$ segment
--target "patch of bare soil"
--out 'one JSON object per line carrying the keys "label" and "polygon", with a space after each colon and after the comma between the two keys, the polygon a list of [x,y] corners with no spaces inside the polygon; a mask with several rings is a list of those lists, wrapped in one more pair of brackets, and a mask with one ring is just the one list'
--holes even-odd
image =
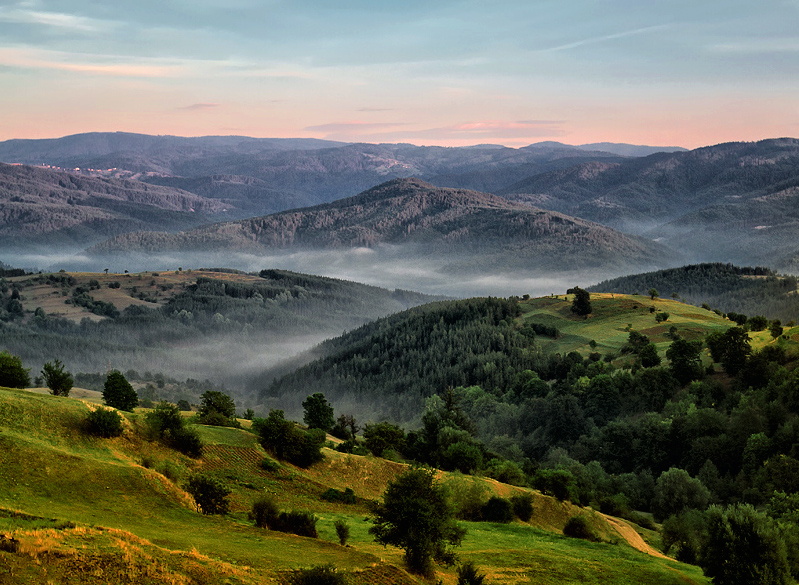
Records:
{"label": "patch of bare soil", "polygon": [[602,515],[618,534],[631,546],[636,549],[649,555],[669,560],[674,560],[646,543],[640,535],[628,524],[614,517],[603,514]]}

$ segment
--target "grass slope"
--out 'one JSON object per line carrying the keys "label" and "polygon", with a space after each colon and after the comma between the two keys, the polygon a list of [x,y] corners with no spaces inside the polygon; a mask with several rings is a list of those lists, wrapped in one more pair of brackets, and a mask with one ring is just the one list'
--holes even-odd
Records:
{"label": "grass slope", "polygon": [[[389,481],[404,468],[401,464],[326,450],[326,460],[307,471],[285,465],[270,473],[259,467],[264,454],[254,436],[243,430],[197,427],[208,445],[204,457],[196,462],[142,438],[142,413],[125,414],[125,433],[119,438],[103,440],[85,436],[82,422],[93,403],[18,390],[0,389],[0,533],[19,540],[18,552],[0,551],[0,582],[12,584],[36,582],[81,583],[177,583],[239,584],[284,582],[290,569],[328,563],[348,572],[352,584],[418,583],[402,569],[401,551],[376,545],[369,536],[366,502],[379,496]],[[462,558],[475,561],[494,583],[707,583],[697,568],[640,553],[629,546],[599,514],[590,517],[605,542],[589,543],[564,537],[556,532],[578,509],[535,493],[534,522],[505,525],[467,523],[469,531],[462,548]],[[256,529],[245,516],[253,500],[267,493],[272,494],[282,508],[312,510],[319,518],[319,540]],[[231,513],[225,517],[200,516],[180,484],[195,469],[221,478],[233,491]],[[355,506],[322,502],[318,496],[329,487],[353,487],[360,500]],[[345,519],[352,529],[348,547],[339,546],[333,526],[335,519]],[[519,489],[488,481],[490,492],[506,496]],[[455,583],[454,568],[438,572],[444,583]]]}
{"label": "grass slope", "polygon": [[[712,331],[722,331],[734,324],[711,311],[676,301],[637,295],[626,295],[607,293],[591,293],[592,313],[587,317],[576,316],[571,311],[572,295],[562,295],[532,299],[520,303],[523,313],[521,320],[522,324],[537,323],[556,328],[561,333],[555,340],[541,335],[535,338],[546,352],[553,351],[564,353],[576,351],[584,355],[594,352],[618,354],[620,349],[627,343],[630,328],[648,336],[657,347],[662,358],[672,339],[667,335],[672,326],[676,328],[678,334],[688,340],[700,339]],[[661,312],[669,313],[668,321],[656,323],[655,314]],[[597,346],[593,349],[590,344],[593,339]],[[649,312],[654,308],[656,313]]]}

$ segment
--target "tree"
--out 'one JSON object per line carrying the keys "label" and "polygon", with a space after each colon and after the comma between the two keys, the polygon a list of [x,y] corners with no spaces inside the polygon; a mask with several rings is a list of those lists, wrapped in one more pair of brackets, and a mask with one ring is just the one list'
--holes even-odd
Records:
{"label": "tree", "polygon": [[0,386],[12,388],[25,388],[30,386],[30,369],[23,368],[22,361],[20,357],[3,350],[0,354]]}
{"label": "tree", "polygon": [[706,336],[706,341],[713,360],[722,364],[726,372],[731,375],[737,375],[746,365],[748,358],[752,351],[748,332],[741,327],[732,327],[721,333],[715,332]]}
{"label": "tree", "polygon": [[659,297],[659,292],[658,290],[654,288],[650,288],[648,292],[649,295],[652,301],[653,300]]}
{"label": "tree", "polygon": [[198,411],[199,419],[202,424],[218,426],[234,426],[238,423],[235,419],[235,403],[230,396],[221,392],[208,390],[201,395],[201,404]]}
{"label": "tree", "polygon": [[783,334],[784,328],[783,328],[780,320],[773,320],[770,326],[770,333],[773,339],[775,339],[779,337]]}
{"label": "tree", "polygon": [[333,427],[335,421],[334,414],[334,410],[330,404],[326,399],[323,393],[315,393],[308,396],[302,404],[304,411],[304,415],[303,419],[306,425],[310,428],[317,428],[327,432]]}
{"label": "tree", "polygon": [[749,504],[736,504],[725,509],[718,506],[712,506],[708,511],[707,536],[701,553],[700,562],[705,574],[712,578],[714,585],[787,585],[791,580],[785,545],[773,520],[762,513],[758,512]]}
{"label": "tree", "polygon": [[184,420],[178,407],[167,402],[161,402],[151,411],[146,414],[145,418],[153,437],[161,440],[166,444],[190,457],[197,458],[202,455],[202,442],[196,430],[185,427]]}
{"label": "tree", "polygon": [[646,368],[655,367],[660,365],[661,359],[657,352],[657,346],[653,343],[649,343],[640,350],[638,354],[641,361],[641,365]]}
{"label": "tree", "polygon": [[52,362],[45,363],[41,372],[47,386],[53,395],[69,397],[69,393],[73,386],[74,381],[70,373],[64,369],[63,363],[58,358]]}
{"label": "tree", "polygon": [[228,497],[232,491],[218,480],[214,478],[200,474],[192,475],[185,489],[194,499],[199,510],[205,515],[220,514],[227,514],[229,507]]}
{"label": "tree", "polygon": [[325,442],[325,433],[320,429],[312,429],[306,432],[300,428],[293,422],[285,419],[283,411],[272,409],[266,419],[254,419],[253,427],[259,434],[261,444],[266,451],[272,454],[277,458],[306,468],[323,458],[321,449]]}
{"label": "tree", "polygon": [[677,339],[671,343],[666,352],[666,356],[671,362],[669,367],[672,374],[679,382],[682,386],[693,380],[700,379],[703,375],[700,354],[702,345],[701,341],[691,342],[684,339]]}
{"label": "tree", "polygon": [[375,424],[367,424],[363,433],[366,448],[375,456],[382,457],[385,450],[391,449],[399,453],[403,453],[405,446],[405,433],[403,429],[386,421]]}
{"label": "tree", "polygon": [[660,312],[656,313],[656,321],[657,323],[661,323],[668,320],[670,316],[671,315],[667,312]]}
{"label": "tree", "polygon": [[416,468],[407,471],[388,484],[382,501],[373,505],[374,524],[369,530],[379,544],[396,546],[404,550],[406,563],[412,572],[427,576],[433,573],[432,560],[449,564],[454,563],[454,554],[446,545],[459,546],[466,532],[455,521],[444,490],[436,481],[434,472],[428,469]]}
{"label": "tree", "polygon": [[656,483],[654,491],[654,497],[651,504],[652,511],[656,520],[661,521],[671,515],[690,509],[704,510],[710,501],[710,491],[703,485],[699,479],[693,478],[685,470],[677,468],[671,468],[661,474]]}
{"label": "tree", "polygon": [[566,294],[574,294],[574,298],[572,302],[571,311],[577,315],[585,316],[591,313],[592,309],[590,301],[590,293],[587,291],[579,287],[575,287],[568,290]]}
{"label": "tree", "polygon": [[114,370],[108,374],[104,384],[103,399],[107,405],[125,411],[132,411],[138,404],[138,396],[136,392],[121,372]]}

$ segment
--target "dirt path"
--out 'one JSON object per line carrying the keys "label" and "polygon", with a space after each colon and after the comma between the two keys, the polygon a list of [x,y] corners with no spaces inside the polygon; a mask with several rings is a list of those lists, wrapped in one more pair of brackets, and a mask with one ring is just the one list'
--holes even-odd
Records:
{"label": "dirt path", "polygon": [[635,531],[632,527],[616,518],[603,514],[602,515],[609,523],[629,545],[640,551],[650,555],[668,560],[674,560],[654,548],[645,542],[639,533]]}

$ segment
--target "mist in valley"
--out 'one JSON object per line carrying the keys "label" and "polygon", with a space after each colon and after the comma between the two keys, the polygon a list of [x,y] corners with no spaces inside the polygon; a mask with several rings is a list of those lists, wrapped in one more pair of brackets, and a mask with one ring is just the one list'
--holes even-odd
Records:
{"label": "mist in valley", "polygon": [[[229,268],[253,274],[265,269],[282,269],[356,282],[392,290],[401,289],[452,298],[483,296],[501,297],[530,295],[534,297],[563,293],[572,286],[586,286],[621,274],[617,271],[514,272],[456,271],[441,268],[445,261],[463,266],[465,257],[420,257],[414,252],[394,245],[329,251],[311,251],[266,255],[238,252],[231,253],[129,254],[97,258],[81,252],[73,253],[55,250],[50,254],[3,254],[2,261],[6,264],[48,273],[57,271],[119,274],[152,271],[167,272],[196,270],[202,268]],[[272,408],[285,409],[287,416],[302,419],[301,401],[308,395],[326,388],[308,387],[301,395],[267,397],[262,394],[274,378],[289,372],[319,356],[314,350],[322,341],[343,334],[347,327],[326,325],[320,320],[319,325],[301,333],[289,331],[262,331],[239,322],[201,335],[149,347],[131,338],[131,345],[118,347],[110,354],[76,344],[64,354],[54,355],[44,351],[22,357],[37,374],[43,362],[59,356],[73,372],[105,372],[110,368],[128,371],[159,373],[176,380],[207,380],[226,389],[235,399],[239,408],[254,407],[258,414],[264,415]],[[337,412],[353,414],[361,420],[377,420],[391,414],[381,411],[380,404],[370,404],[347,394],[338,396],[333,404]]]}

